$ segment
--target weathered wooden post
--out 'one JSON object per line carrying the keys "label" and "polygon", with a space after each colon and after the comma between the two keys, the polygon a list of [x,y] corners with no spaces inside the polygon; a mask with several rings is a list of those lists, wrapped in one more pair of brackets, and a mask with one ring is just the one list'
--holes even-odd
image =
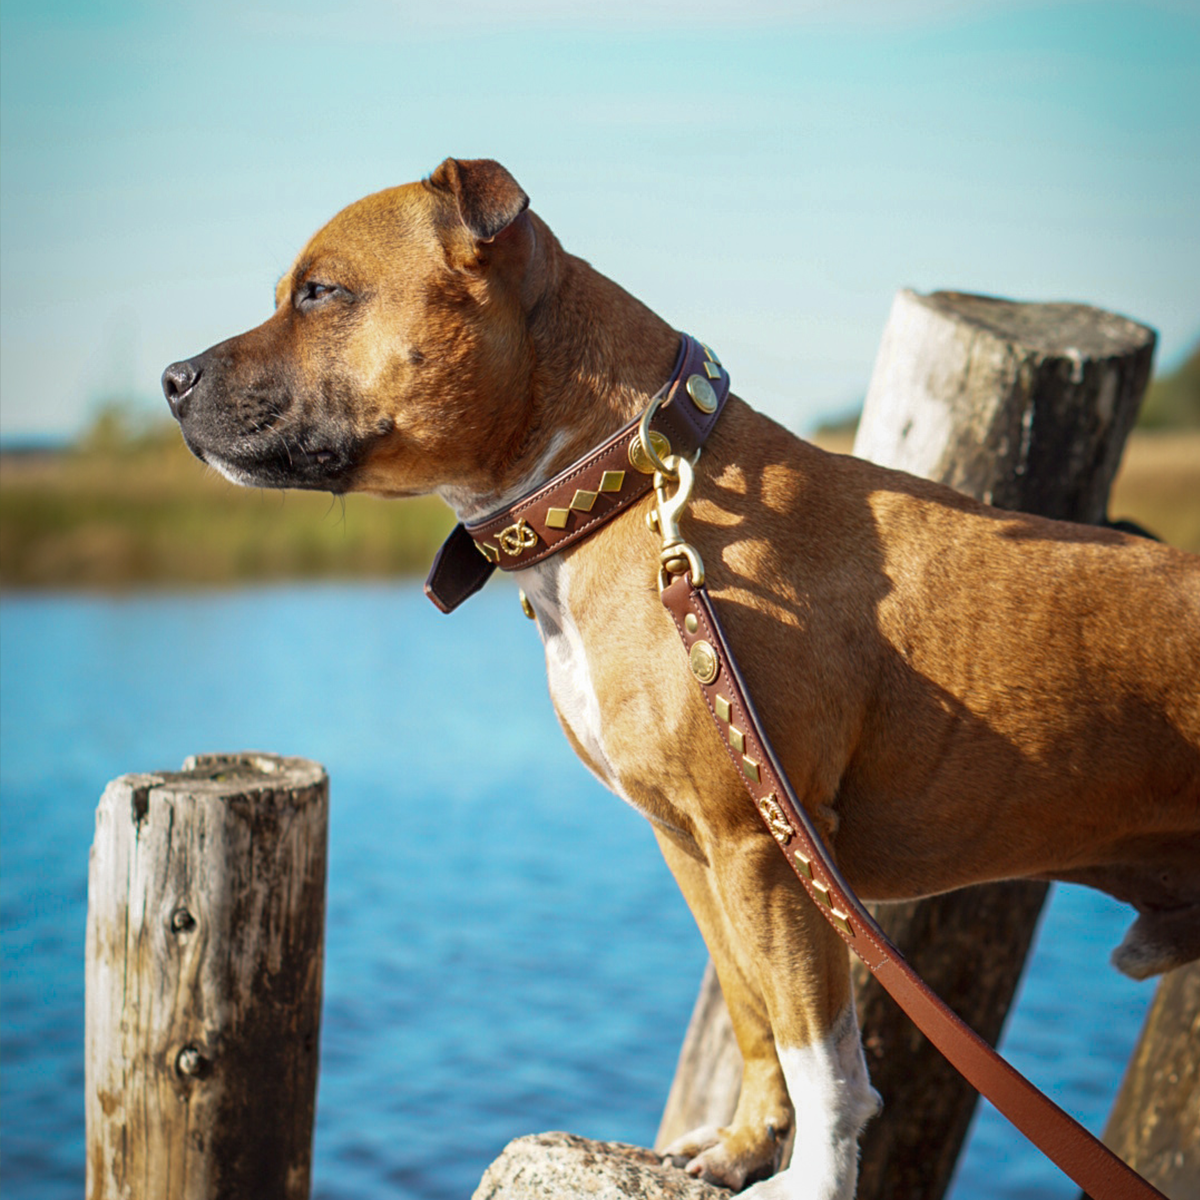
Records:
{"label": "weathered wooden post", "polygon": [[1195,962],[1162,976],[1105,1129],[1104,1142],[1172,1200],[1200,1200],[1200,962]]}
{"label": "weathered wooden post", "polygon": [[299,1200],[309,1197],[322,975],[329,779],[321,766],[303,759],[247,753],[191,757],[179,772],[126,775],[109,784],[99,804],[90,863],[86,963],[87,1200],[230,1200],[246,1196]]}
{"label": "weathered wooden post", "polygon": [[[1108,492],[1149,377],[1155,333],[1122,317],[1078,304],[1024,304],[971,295],[898,293],[880,348],[855,444],[856,455],[944,482],[999,507],[1092,523],[1104,519]],[[857,998],[869,1068],[886,1108],[863,1132],[858,1200],[935,1200],[943,1195],[974,1109],[976,1095],[860,966],[856,973]],[[1007,883],[918,902],[878,907],[874,914],[920,973],[981,1035],[994,1042],[1000,1034],[1044,900],[1045,884]],[[699,998],[655,1145],[662,1146],[698,1123],[727,1121],[737,1101],[736,1084],[728,1095],[701,1094],[696,1085],[727,1078],[738,1055],[723,1004],[713,1002],[714,977]],[[703,1056],[694,1049],[701,1038],[711,1049]]]}

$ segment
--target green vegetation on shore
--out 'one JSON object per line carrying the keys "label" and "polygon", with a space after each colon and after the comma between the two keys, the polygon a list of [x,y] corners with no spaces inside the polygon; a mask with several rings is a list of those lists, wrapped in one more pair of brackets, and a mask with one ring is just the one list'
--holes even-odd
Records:
{"label": "green vegetation on shore", "polygon": [[1154,378],[1146,391],[1139,415],[1138,428],[1150,430],[1200,429],[1200,344],[1198,344],[1180,366],[1169,374]]}
{"label": "green vegetation on shore", "polygon": [[0,464],[0,585],[6,588],[105,588],[212,585],[300,578],[390,577],[424,572],[453,521],[452,513],[437,499],[383,501],[355,494],[338,500],[325,494],[244,489],[233,485],[195,459],[186,449],[174,425],[133,432],[117,410],[104,412],[78,445],[61,453],[7,454]]}

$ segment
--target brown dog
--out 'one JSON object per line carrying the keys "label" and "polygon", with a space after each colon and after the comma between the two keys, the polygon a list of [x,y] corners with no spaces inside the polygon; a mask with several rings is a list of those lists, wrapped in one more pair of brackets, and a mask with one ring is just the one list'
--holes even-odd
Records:
{"label": "brown dog", "polygon": [[[1114,957],[1121,970],[1140,978],[1200,957],[1200,559],[1124,535],[996,511],[928,482],[815,449],[732,397],[701,458],[687,532],[708,565],[709,586],[784,767],[851,884],[864,899],[909,899],[988,880],[1026,876],[1088,883],[1131,903],[1140,914]],[[166,369],[163,387],[192,451],[238,483],[406,496],[436,491],[466,519],[482,517],[530,491],[638,414],[672,371],[680,335],[636,300],[563,249],[498,163],[447,159],[427,181],[374,194],[344,210],[311,239],[277,287],[277,311],[262,326]],[[753,1196],[851,1198],[855,1188],[858,1131],[876,1109],[859,1046],[844,946],[802,892],[752,806],[717,736],[655,588],[659,542],[643,521],[648,500],[574,547],[520,573],[545,645],[551,693],[567,737],[592,772],[646,816],[709,944],[746,1065],[740,1101],[729,1128],[699,1130],[670,1148],[696,1173],[735,1188],[774,1169],[782,1135],[796,1127],[795,1167],[753,1187]]]}

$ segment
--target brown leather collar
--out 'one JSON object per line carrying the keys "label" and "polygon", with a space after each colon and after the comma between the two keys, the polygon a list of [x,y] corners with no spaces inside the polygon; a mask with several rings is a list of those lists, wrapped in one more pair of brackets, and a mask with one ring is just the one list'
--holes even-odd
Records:
{"label": "brown leather collar", "polygon": [[[544,485],[477,523],[457,524],[435,557],[424,591],[441,612],[449,613],[482,587],[496,568],[512,571],[530,566],[580,540],[642,498],[653,488],[653,468],[641,451],[636,418]],[[690,455],[705,442],[722,411],[729,392],[729,376],[710,349],[684,333],[672,377],[653,398],[663,400],[651,423],[652,438],[661,456],[671,453]],[[660,446],[654,434],[666,439],[667,447]]]}

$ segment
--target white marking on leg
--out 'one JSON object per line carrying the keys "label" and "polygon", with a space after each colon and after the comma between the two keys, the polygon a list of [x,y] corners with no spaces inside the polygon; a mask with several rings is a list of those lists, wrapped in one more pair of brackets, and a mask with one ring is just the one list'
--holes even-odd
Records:
{"label": "white marking on leg", "polygon": [[776,1048],[795,1112],[795,1140],[789,1169],[747,1190],[742,1196],[756,1200],[853,1200],[857,1183],[858,1136],[865,1123],[882,1107],[879,1096],[870,1085],[853,1005],[847,1005],[824,1040],[806,1047]]}

